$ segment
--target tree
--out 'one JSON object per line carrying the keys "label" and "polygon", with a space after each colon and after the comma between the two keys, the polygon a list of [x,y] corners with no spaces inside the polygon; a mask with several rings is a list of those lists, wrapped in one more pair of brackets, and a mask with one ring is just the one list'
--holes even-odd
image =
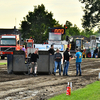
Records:
{"label": "tree", "polygon": [[95,35],[95,32],[91,31],[93,30],[88,31],[82,30],[80,34],[88,38],[90,38],[91,35]]}
{"label": "tree", "polygon": [[37,6],[34,7],[34,11],[32,12],[28,12],[28,16],[27,14],[25,18],[24,16],[24,19],[21,23],[21,28],[22,36],[24,39],[28,38],[33,37],[35,41],[35,43],[44,43],[42,42],[48,38],[48,27],[52,27],[57,24],[59,23],[54,19],[53,20],[53,15],[52,13],[45,10],[45,7],[42,3],[40,6],[39,4],[37,8]]}
{"label": "tree", "polygon": [[82,27],[86,30],[88,31],[92,29],[96,26],[100,26],[100,0],[79,0],[80,2],[85,4],[85,7],[83,9],[84,13],[82,21]]}
{"label": "tree", "polygon": [[66,21],[65,25],[69,28],[73,25],[72,24],[70,21]]}
{"label": "tree", "polygon": [[70,35],[73,36],[77,35],[81,35],[80,32],[80,30],[77,26],[77,25],[72,26],[74,27],[70,27],[69,32]]}
{"label": "tree", "polygon": [[70,36],[81,35],[80,29],[75,25],[73,27],[73,25],[70,21],[66,21],[65,26],[67,26],[67,29],[65,29],[65,34],[63,35],[63,39],[66,39],[66,36]]}

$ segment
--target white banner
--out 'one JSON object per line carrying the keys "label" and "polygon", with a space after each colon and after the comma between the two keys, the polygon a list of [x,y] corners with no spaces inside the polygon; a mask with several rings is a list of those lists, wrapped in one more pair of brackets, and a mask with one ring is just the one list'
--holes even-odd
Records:
{"label": "white banner", "polygon": [[[49,44],[34,44],[35,48],[38,48],[40,52],[41,51],[48,51],[50,49],[51,45]],[[64,45],[54,45],[54,50],[59,49],[60,51],[64,51]]]}
{"label": "white banner", "polygon": [[2,36],[2,38],[15,38],[15,36]]}
{"label": "white banner", "polygon": [[48,44],[61,44],[61,41],[58,41],[48,40]]}

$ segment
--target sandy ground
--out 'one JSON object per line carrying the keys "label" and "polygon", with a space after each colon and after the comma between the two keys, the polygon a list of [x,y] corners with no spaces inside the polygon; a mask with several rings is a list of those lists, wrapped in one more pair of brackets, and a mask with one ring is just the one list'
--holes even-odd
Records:
{"label": "sandy ground", "polygon": [[[76,74],[75,60],[73,60],[70,62],[68,74],[71,76],[67,77],[69,76],[59,76],[58,72],[56,76],[52,75],[39,75],[36,77],[27,75],[19,74],[8,74],[7,71],[7,65],[4,65],[0,66],[0,100],[47,100],[49,98],[62,93],[66,93],[66,87],[68,82],[72,82],[72,91],[77,89],[85,87],[88,84],[90,84],[98,80],[98,75],[100,71],[100,59],[93,59],[89,58],[91,59],[83,59],[82,66],[81,65],[82,72],[82,76],[75,76]],[[6,60],[0,60],[0,62],[6,62]]]}

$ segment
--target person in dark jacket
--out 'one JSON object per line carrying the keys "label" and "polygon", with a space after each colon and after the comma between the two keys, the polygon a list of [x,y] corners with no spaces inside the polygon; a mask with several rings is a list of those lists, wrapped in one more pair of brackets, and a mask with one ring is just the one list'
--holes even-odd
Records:
{"label": "person in dark jacket", "polygon": [[69,61],[71,60],[71,56],[69,54],[69,48],[67,48],[65,52],[63,54],[63,59],[65,66],[64,64],[63,76],[66,76],[64,75],[69,76],[68,73]]}
{"label": "person in dark jacket", "polygon": [[94,52],[95,56],[96,59],[98,56],[98,54],[99,50],[97,46]]}
{"label": "person in dark jacket", "polygon": [[59,49],[57,49],[56,52],[56,54],[54,54],[55,66],[54,71],[54,75],[56,75],[56,71],[58,65],[59,68],[59,75],[61,75],[61,62],[62,56],[60,52],[59,54]]}
{"label": "person in dark jacket", "polygon": [[51,47],[48,51],[49,51],[50,55],[54,55],[55,50],[54,52],[54,46],[52,44]]}
{"label": "person in dark jacket", "polygon": [[31,54],[31,59],[30,57],[31,64],[30,73],[31,75],[34,74],[34,76],[37,76],[37,60],[39,57],[38,53],[38,49],[37,48],[33,54]]}

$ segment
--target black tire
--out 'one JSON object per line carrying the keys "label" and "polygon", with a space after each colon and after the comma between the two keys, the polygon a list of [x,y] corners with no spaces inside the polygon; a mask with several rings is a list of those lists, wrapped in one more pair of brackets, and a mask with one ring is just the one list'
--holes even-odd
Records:
{"label": "black tire", "polygon": [[50,73],[52,72],[48,72],[48,75],[52,74]]}

